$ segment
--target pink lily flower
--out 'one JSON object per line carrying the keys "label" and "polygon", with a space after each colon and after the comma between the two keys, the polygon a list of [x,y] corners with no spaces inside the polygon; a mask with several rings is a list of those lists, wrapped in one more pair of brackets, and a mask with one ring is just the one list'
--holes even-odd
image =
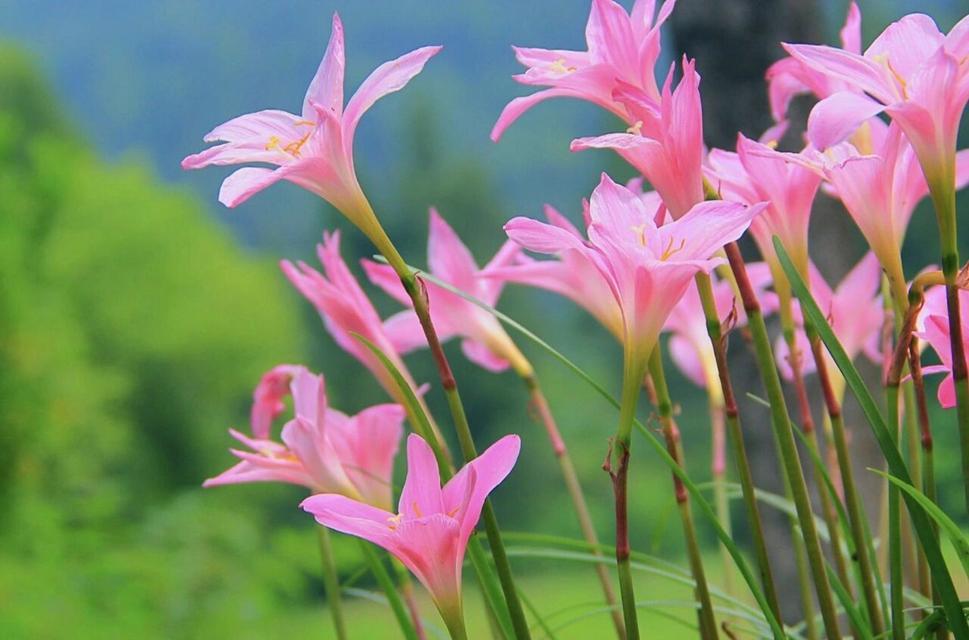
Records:
{"label": "pink lily flower", "polygon": [[[328,407],[323,376],[310,373],[307,368],[285,365],[289,379],[288,389],[293,398],[294,416],[281,430],[281,443],[271,440],[268,433],[256,434],[251,438],[232,429],[229,433],[251,451],[230,450],[241,461],[220,475],[205,481],[203,487],[252,482],[281,482],[305,486],[315,493],[335,493],[351,497],[380,508],[388,508],[391,500],[391,479],[394,461],[402,434],[403,408],[395,404],[375,405],[351,417]],[[278,367],[264,377],[260,384],[263,389],[267,378],[272,378],[274,384],[281,379]]]}
{"label": "pink lily flower", "polygon": [[508,127],[531,107],[549,98],[568,97],[591,102],[613,113],[631,125],[636,122],[623,103],[613,95],[620,82],[642,91],[652,100],[659,102],[659,92],[653,71],[661,52],[661,28],[675,6],[675,0],[666,0],[654,22],[655,0],[636,0],[630,14],[614,0],[593,0],[586,28],[587,51],[575,51],[514,47],[516,58],[528,71],[513,78],[522,84],[550,87],[544,90],[512,100],[503,110],[491,133],[492,140],[497,142]]}
{"label": "pink lily flower", "polygon": [[[673,309],[664,326],[663,331],[670,334],[668,345],[671,359],[688,380],[712,393],[720,394],[719,375],[712,346],[708,335],[704,313],[699,294],[695,285],[690,285],[686,292]],[[714,299],[721,323],[728,329],[745,326],[747,320],[743,307],[730,283],[717,279],[714,275],[713,282]],[[777,297],[767,290],[772,281],[771,273],[765,262],[747,264],[748,275],[761,303],[761,311],[766,315],[777,309]]]}
{"label": "pink lily flower", "polygon": [[317,253],[323,268],[323,274],[302,262],[295,264],[285,260],[280,263],[281,269],[296,289],[316,307],[327,329],[339,346],[364,365],[392,398],[403,404],[396,383],[381,363],[353,334],[362,336],[379,348],[397,367],[416,391],[417,387],[410,376],[400,354],[416,347],[418,341],[424,341],[422,332],[415,333],[410,323],[392,318],[384,323],[340,255],[340,233],[324,233],[323,242],[317,246]]}
{"label": "pink lily flower", "polygon": [[558,255],[571,251],[581,255],[599,272],[621,313],[622,323],[621,337],[629,364],[644,369],[661,330],[673,308],[686,291],[695,274],[701,271],[708,272],[724,260],[711,257],[723,245],[739,238],[765,205],[746,206],[722,201],[702,202],[681,218],[661,226],[655,225],[656,212],[650,210],[637,194],[613,182],[603,173],[601,182],[592,195],[589,211],[588,241],[562,227],[521,217],[512,220],[504,226],[508,236],[530,251]]}
{"label": "pink lily flower", "polygon": [[377,232],[379,225],[356,177],[353,159],[353,137],[360,118],[377,100],[404,87],[442,47],[420,48],[378,67],[360,86],[344,107],[344,78],[345,62],[343,25],[338,15],[334,12],[331,37],[322,61],[306,92],[300,115],[278,110],[265,110],[237,117],[217,127],[204,137],[205,141],[222,143],[183,159],[182,166],[186,169],[196,169],[211,165],[229,165],[256,163],[273,165],[278,168],[248,167],[237,170],[224,181],[219,196],[220,202],[229,207],[237,206],[258,192],[281,180],[288,180],[328,201],[369,236]]}
{"label": "pink lily flower", "polygon": [[570,147],[572,151],[594,148],[611,148],[639,171],[659,194],[674,219],[680,218],[696,204],[704,200],[702,163],[704,155],[702,120],[702,108],[699,91],[700,76],[695,72],[695,61],[683,58],[683,77],[675,90],[671,89],[673,70],[672,66],[658,100],[653,100],[644,90],[621,82],[614,94],[625,106],[634,119],[634,125],[626,132],[573,140]]}
{"label": "pink lily flower", "polygon": [[900,125],[917,153],[928,182],[949,190],[954,181],[956,142],[959,123],[969,97],[969,16],[960,21],[947,35],[942,34],[933,20],[924,14],[911,14],[888,26],[863,54],[824,46],[784,44],[791,56],[818,72],[848,84],[853,90],[837,92],[825,98],[813,109],[809,122],[808,138],[819,150],[834,145],[851,135],[861,123],[884,110]]}
{"label": "pink lily flower", "polygon": [[[810,283],[812,295],[829,322],[843,348],[852,360],[863,354],[875,363],[882,363],[880,339],[885,315],[880,294],[882,270],[877,256],[869,251],[845,276],[833,291],[814,264],[810,264]],[[789,360],[790,352],[787,344],[782,338],[776,342],[775,353],[779,369],[786,380],[793,380],[793,375]],[[801,353],[811,354],[811,347],[803,330],[796,332],[796,341]],[[812,357],[802,358],[803,373],[816,372],[816,363]],[[837,377],[837,367],[825,350],[828,370]],[[803,319],[799,307],[795,302],[794,315],[797,324],[803,327]]]}
{"label": "pink lily flower", "polygon": [[[944,288],[938,287],[930,290],[926,297],[926,302],[920,314],[919,321],[920,328],[916,330],[916,335],[927,343],[936,352],[942,364],[922,368],[924,374],[945,373],[946,377],[940,382],[937,393],[938,401],[943,408],[953,408],[957,404],[954,380],[952,373],[953,363],[950,339],[950,327]],[[964,353],[969,353],[969,290],[959,289],[959,299],[961,312]]]}
{"label": "pink lily flower", "polygon": [[[463,337],[462,349],[468,359],[489,371],[500,372],[511,366],[518,372],[530,373],[532,368],[497,319],[489,312],[430,281],[425,281],[432,319],[442,341],[455,336]],[[512,241],[507,241],[483,270],[479,268],[472,254],[454,231],[435,209],[431,207],[428,244],[428,265],[433,276],[477,298],[492,307],[496,305],[504,285],[501,280],[483,276],[484,272],[511,264],[520,253],[520,247]],[[412,307],[412,302],[391,266],[364,260],[363,267],[370,280],[402,304]],[[413,311],[407,309],[389,319],[399,331],[394,332],[399,336],[408,323],[414,336],[397,345],[401,352],[427,345],[417,317]]]}
{"label": "pink lily flower", "polygon": [[806,272],[808,263],[808,228],[813,202],[822,178],[813,170],[788,161],[782,156],[773,154],[769,146],[749,139],[739,134],[736,153],[713,149],[708,156],[708,176],[717,191],[727,198],[750,204],[761,202],[769,203],[763,214],[752,223],[751,231],[761,253],[774,272],[775,287],[785,280],[779,268],[771,237],[777,235],[802,273]]}
{"label": "pink lily flower", "polygon": [[486,498],[511,471],[519,455],[520,439],[515,435],[505,436],[464,467],[442,488],[438,464],[429,445],[417,435],[411,434],[407,441],[408,471],[399,501],[397,514],[342,495],[314,495],[300,505],[323,526],[367,540],[387,550],[408,567],[428,590],[447,625],[463,628],[461,585],[462,566],[467,544],[479,519]]}
{"label": "pink lily flower", "polygon": [[[797,58],[788,57],[773,63],[766,73],[772,117],[778,122],[786,121],[789,104],[795,96],[810,92],[822,100],[837,92],[851,90],[851,86],[839,79],[818,71]],[[849,5],[846,21],[840,32],[842,47],[846,52],[861,54],[861,14],[857,3],[853,1]]]}
{"label": "pink lily flower", "polygon": [[284,364],[275,367],[263,375],[253,393],[253,402],[250,418],[252,434],[257,438],[264,439],[269,438],[272,422],[286,410],[284,399],[290,395],[290,385],[293,377],[305,369],[301,366]]}

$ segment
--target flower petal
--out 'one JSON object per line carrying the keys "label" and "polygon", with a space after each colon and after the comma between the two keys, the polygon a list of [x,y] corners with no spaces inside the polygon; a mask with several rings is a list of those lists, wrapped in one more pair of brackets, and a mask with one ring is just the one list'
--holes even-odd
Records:
{"label": "flower petal", "polygon": [[843,141],[852,135],[861,124],[884,110],[884,106],[862,94],[842,90],[822,100],[812,109],[808,122],[807,136],[812,145],[820,150],[825,150]]}
{"label": "flower petal", "polygon": [[315,120],[317,112],[310,101],[314,102],[328,110],[338,118],[342,115],[343,107],[344,74],[345,68],[345,49],[343,24],[338,14],[334,12],[332,20],[332,28],[329,43],[317,71],[308,88],[303,102],[302,111],[303,118],[307,120]]}
{"label": "flower petal", "polygon": [[431,448],[421,437],[415,434],[410,434],[407,440],[407,475],[399,500],[398,513],[407,518],[418,518],[446,512],[442,498],[441,480],[437,461]]}

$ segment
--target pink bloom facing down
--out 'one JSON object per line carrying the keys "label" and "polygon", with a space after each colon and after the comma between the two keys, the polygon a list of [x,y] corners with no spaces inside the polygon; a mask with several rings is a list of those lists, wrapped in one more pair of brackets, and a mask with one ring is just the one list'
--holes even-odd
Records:
{"label": "pink bloom facing down", "polygon": [[[926,297],[926,303],[921,312],[919,320],[920,329],[915,334],[930,345],[941,361],[940,365],[924,368],[924,373],[947,373],[938,388],[938,401],[943,408],[951,408],[956,406],[956,396],[954,380],[952,373],[952,356],[950,340],[950,328],[945,297],[944,287],[938,287],[930,290]],[[959,296],[962,324],[962,333],[965,353],[969,353],[969,290],[959,290]]]}
{"label": "pink bloom facing down", "polygon": [[915,149],[928,181],[949,189],[954,179],[954,161],[959,122],[969,97],[969,15],[961,21],[946,35],[942,34],[932,19],[924,14],[911,14],[888,26],[863,54],[825,46],[805,45],[784,45],[789,53],[808,67],[832,79],[846,83],[852,89],[829,95],[814,108],[809,121],[808,134],[814,146],[824,149],[845,139],[865,120],[884,110],[900,125]]}
{"label": "pink bloom facing down", "polygon": [[353,334],[360,335],[375,345],[394,362],[411,384],[416,388],[401,360],[398,349],[418,340],[423,340],[423,334],[414,333],[411,324],[391,319],[384,323],[340,255],[340,232],[324,233],[323,242],[316,249],[323,268],[322,273],[302,262],[295,264],[288,261],[281,261],[282,271],[300,293],[316,307],[326,327],[337,343],[365,366],[392,397],[398,398],[397,385],[381,363]]}
{"label": "pink bloom facing down", "polygon": [[[462,349],[469,360],[490,371],[498,372],[507,369],[510,364],[520,372],[531,368],[496,318],[491,313],[430,281],[426,282],[430,310],[435,327],[442,341],[458,335],[463,338]],[[430,212],[430,229],[428,243],[428,265],[433,276],[477,298],[492,307],[496,305],[504,284],[501,280],[484,276],[483,272],[500,269],[514,262],[520,251],[518,245],[510,241],[506,242],[483,270],[479,268],[471,253],[447,222],[432,208]],[[394,330],[394,336],[402,338],[396,345],[401,352],[427,345],[416,314],[408,309],[390,318],[388,322],[401,330]],[[390,266],[364,260],[363,265],[371,281],[404,305],[413,304],[402,286],[399,278]],[[407,324],[410,328],[406,336],[403,329]]]}
{"label": "pink bloom facing down", "polygon": [[438,464],[429,445],[417,435],[411,434],[407,441],[408,466],[406,479],[400,496],[397,514],[339,495],[316,495],[305,500],[300,507],[313,515],[321,525],[368,540],[390,552],[412,571],[428,590],[446,620],[461,613],[461,574],[466,547],[488,495],[511,471],[519,455],[520,439],[515,434],[504,437],[466,465],[442,489]]}
{"label": "pink bloom facing down", "polygon": [[[336,493],[353,497],[374,506],[385,507],[390,506],[393,463],[402,433],[403,409],[395,404],[376,405],[350,417],[328,407],[323,376],[311,374],[306,368],[286,365],[289,378],[288,391],[293,396],[294,418],[286,423],[281,432],[281,443],[271,440],[268,433],[257,433],[251,438],[233,430],[229,433],[250,450],[231,450],[240,462],[220,475],[205,482],[204,487],[241,483],[269,481],[303,485],[315,492]],[[269,376],[277,376],[278,367],[264,377],[260,388]]]}
{"label": "pink bloom facing down", "polygon": [[581,255],[599,272],[621,313],[622,321],[622,340],[628,356],[636,366],[644,366],[668,315],[685,292],[696,273],[710,270],[723,261],[711,257],[722,245],[738,239],[765,205],[747,206],[721,201],[702,202],[680,219],[658,227],[655,221],[656,214],[632,191],[615,183],[603,173],[601,182],[592,195],[589,211],[588,241],[561,227],[525,218],[515,218],[504,226],[508,235],[528,250],[557,255],[573,251]]}
{"label": "pink bloom facing down", "polygon": [[635,123],[627,132],[573,140],[571,146],[573,151],[595,148],[611,148],[639,171],[659,194],[674,219],[680,218],[696,204],[704,200],[702,163],[704,154],[701,101],[699,91],[700,78],[695,69],[695,62],[683,58],[683,78],[675,90],[671,89],[673,69],[668,73],[660,98],[656,101],[639,88],[623,83],[616,90],[616,98],[626,106]]}
{"label": "pink bloom facing down", "polygon": [[[875,363],[881,363],[880,341],[885,315],[880,293],[882,271],[878,258],[870,251],[848,272],[833,291],[812,262],[810,269],[810,283],[812,295],[831,326],[843,348],[852,360],[862,353]],[[775,350],[779,370],[786,379],[791,380],[793,376],[789,361],[789,347],[783,339],[778,339]],[[796,335],[797,344],[803,357],[802,364],[804,374],[816,371],[816,364],[810,355],[811,351],[810,345],[803,331],[799,330]],[[829,371],[837,371],[836,366],[825,351]],[[803,325],[799,308],[795,306],[795,321]]]}
{"label": "pink bloom facing down", "polygon": [[550,87],[530,95],[514,99],[505,107],[491,133],[492,140],[497,141],[508,127],[531,107],[549,98],[568,97],[589,101],[615,114],[631,125],[635,122],[622,102],[614,97],[614,93],[619,83],[624,83],[644,92],[651,100],[658,101],[659,93],[654,74],[661,48],[660,29],[673,10],[676,0],[666,0],[654,22],[655,0],[636,0],[630,14],[614,0],[593,0],[586,28],[587,51],[573,51],[515,47],[516,58],[528,71],[514,77],[521,84]]}
{"label": "pink bloom facing down", "polygon": [[219,198],[227,207],[235,207],[253,195],[280,180],[288,180],[324,198],[365,231],[374,221],[355,174],[352,151],[354,133],[361,116],[380,98],[401,89],[422,70],[426,62],[439,51],[441,47],[423,47],[382,65],[373,71],[344,106],[344,72],[345,66],[343,25],[338,15],[333,15],[331,38],[322,61],[304,97],[301,113],[297,115],[278,110],[265,110],[237,117],[217,127],[205,136],[205,141],[221,143],[183,159],[182,168],[195,169],[211,165],[230,165],[254,163],[273,165],[278,168],[248,167],[237,170],[224,181]]}

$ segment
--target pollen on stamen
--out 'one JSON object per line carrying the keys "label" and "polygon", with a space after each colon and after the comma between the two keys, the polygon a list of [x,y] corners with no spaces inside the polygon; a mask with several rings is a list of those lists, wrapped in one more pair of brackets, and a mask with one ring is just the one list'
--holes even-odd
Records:
{"label": "pollen on stamen", "polygon": [[633,226],[631,229],[637,237],[638,240],[641,246],[646,247],[647,245],[647,239],[646,230],[647,226],[644,222],[643,224]]}
{"label": "pollen on stamen", "polygon": [[556,73],[565,74],[572,73],[578,69],[574,66],[567,66],[565,63],[565,58],[559,58],[551,63],[548,68],[552,71]]}
{"label": "pollen on stamen", "polygon": [[280,142],[280,138],[276,135],[272,135],[269,139],[265,146],[266,151],[272,150],[279,147]]}
{"label": "pollen on stamen", "polygon": [[417,517],[419,518],[423,517],[422,513],[417,502],[415,500],[412,504],[412,508]]}
{"label": "pollen on stamen", "polygon": [[681,239],[678,246],[674,248],[673,245],[674,240],[671,236],[668,240],[666,247],[661,255],[660,260],[664,261],[668,259],[680,251],[684,249],[685,245],[685,239]]}
{"label": "pollen on stamen", "polygon": [[626,133],[637,135],[642,135],[641,129],[642,129],[643,122],[640,120],[630,127],[626,129]]}

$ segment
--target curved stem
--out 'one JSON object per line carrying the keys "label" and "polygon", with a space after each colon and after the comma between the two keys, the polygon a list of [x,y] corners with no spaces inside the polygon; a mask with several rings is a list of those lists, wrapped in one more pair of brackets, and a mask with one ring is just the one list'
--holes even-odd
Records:
{"label": "curved stem", "polygon": [[401,630],[407,640],[419,640],[407,610],[388,572],[375,549],[369,542],[359,538],[361,550],[374,576],[384,593]]}
{"label": "curved stem", "polygon": [[317,526],[322,565],[322,569],[325,593],[331,614],[337,640],[347,640],[346,624],[342,609],[341,591],[333,554],[329,531],[326,527]]}
{"label": "curved stem", "polygon": [[791,423],[776,367],[768,333],[756,296],[748,278],[744,262],[736,243],[730,243],[725,249],[731,268],[737,280],[755,347],[755,355],[770,404],[773,430],[781,452],[782,461],[785,466],[802,532],[823,622],[829,639],[841,638],[837,615],[820,545],[820,541],[811,508],[810,500],[795,442]]}
{"label": "curved stem", "polygon": [[[679,510],[690,564],[695,584],[695,597],[699,605],[698,619],[701,638],[705,640],[715,640],[718,636],[717,625],[702,560],[702,556],[697,538],[688,495],[682,482],[675,474],[673,478],[675,499]],[[656,394],[659,418],[668,452],[682,470],[686,469],[679,430],[673,419],[673,407],[666,381],[661,352],[658,346],[653,351],[649,364],[649,370]]]}
{"label": "curved stem", "polygon": [[[566,446],[533,369],[529,366],[519,373],[529,392],[532,406],[546,431],[553,451],[558,461],[584,540],[589,544],[591,554],[602,557],[598,538],[579,479]],[[625,629],[622,615],[605,563],[593,563],[607,605],[612,609],[610,613],[617,636],[621,640],[625,639]]]}

